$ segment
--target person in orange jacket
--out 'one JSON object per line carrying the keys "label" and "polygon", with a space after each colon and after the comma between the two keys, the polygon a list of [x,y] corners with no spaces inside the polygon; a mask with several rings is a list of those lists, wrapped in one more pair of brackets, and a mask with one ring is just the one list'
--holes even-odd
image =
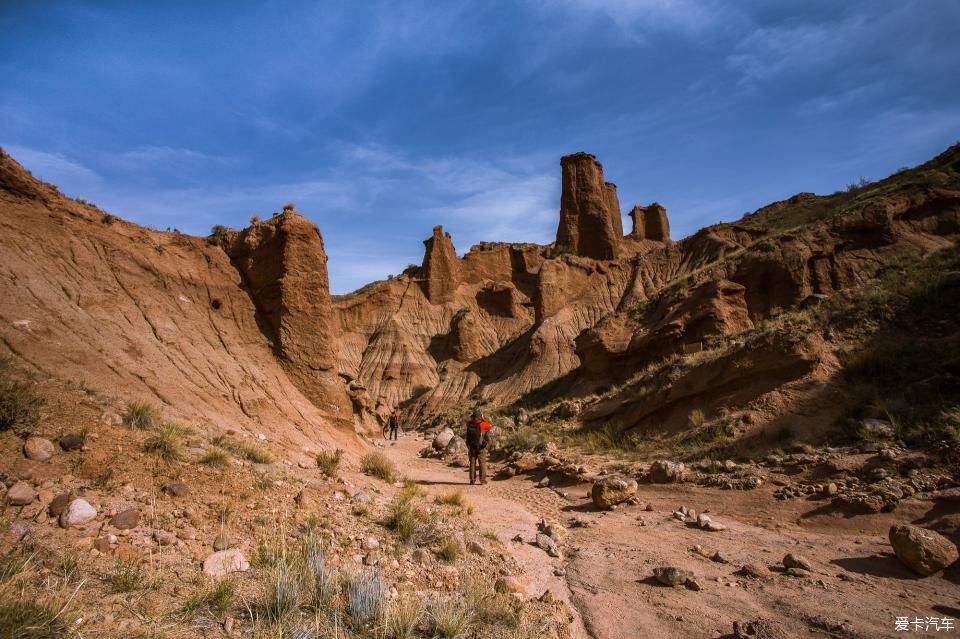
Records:
{"label": "person in orange jacket", "polygon": [[467,423],[465,440],[468,448],[469,456],[469,472],[471,485],[476,483],[478,471],[479,469],[479,482],[482,486],[487,483],[486,476],[488,434],[491,426],[484,418],[480,410],[476,409]]}

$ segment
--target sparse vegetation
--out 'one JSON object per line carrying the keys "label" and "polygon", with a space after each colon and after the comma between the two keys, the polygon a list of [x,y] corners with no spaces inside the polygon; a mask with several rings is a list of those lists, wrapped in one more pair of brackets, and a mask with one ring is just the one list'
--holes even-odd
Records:
{"label": "sparse vegetation", "polygon": [[338,448],[333,452],[322,451],[316,455],[316,461],[317,465],[324,474],[330,477],[335,477],[344,453],[344,450]]}
{"label": "sparse vegetation", "polygon": [[149,401],[143,400],[134,400],[127,403],[125,412],[123,416],[123,423],[132,428],[143,430],[149,430],[155,428],[159,423],[161,418],[159,412]]}
{"label": "sparse vegetation", "polygon": [[438,557],[448,562],[454,562],[463,554],[463,550],[458,540],[452,535],[447,535],[441,544],[437,552]]}
{"label": "sparse vegetation", "polygon": [[192,614],[206,610],[212,612],[221,614],[230,609],[237,591],[237,585],[234,580],[228,578],[217,581],[206,581],[186,597],[180,609],[185,613]]}
{"label": "sparse vegetation", "polygon": [[385,587],[379,574],[374,571],[363,571],[348,576],[348,611],[355,624],[361,625],[379,619],[383,610]]}
{"label": "sparse vegetation", "polygon": [[118,559],[108,577],[109,584],[112,592],[117,593],[127,593],[137,590],[146,586],[148,582],[147,572],[140,561],[135,559]]}
{"label": "sparse vegetation", "polygon": [[396,467],[392,461],[382,453],[374,451],[366,454],[361,460],[361,472],[378,478],[389,483],[393,483],[396,479],[397,473]]}
{"label": "sparse vegetation", "polygon": [[415,505],[411,496],[400,493],[390,503],[384,525],[388,528],[396,532],[400,539],[405,542],[409,541],[416,527],[418,522]]}
{"label": "sparse vegetation", "polygon": [[491,581],[478,575],[467,580],[464,589],[464,607],[470,612],[472,619],[479,623],[511,628],[515,628],[520,625],[521,618],[519,602],[509,594],[496,592]]}
{"label": "sparse vegetation", "polygon": [[25,382],[11,381],[0,381],[0,432],[14,428],[21,430],[28,430],[36,424],[39,418],[39,410],[43,403],[41,398],[35,393],[31,384]]}
{"label": "sparse vegetation", "polygon": [[101,223],[107,225],[111,225],[115,222],[116,218],[111,214],[105,213],[101,218]]}
{"label": "sparse vegetation", "polygon": [[166,422],[154,431],[144,442],[144,451],[155,454],[167,463],[173,463],[179,461],[183,456],[181,441],[185,433],[184,427],[174,422]]}
{"label": "sparse vegetation", "polygon": [[692,410],[689,415],[688,418],[691,424],[695,427],[700,428],[705,424],[706,420],[704,412],[698,408]]}
{"label": "sparse vegetation", "polygon": [[447,597],[437,596],[431,600],[428,607],[429,621],[429,629],[433,636],[446,639],[458,639],[463,636],[470,627],[472,622],[472,612],[455,597]]}
{"label": "sparse vegetation", "polygon": [[209,450],[201,460],[201,463],[214,468],[224,468],[228,466],[230,461],[230,453],[224,449],[216,447]]}
{"label": "sparse vegetation", "polygon": [[269,464],[273,462],[273,455],[264,447],[254,443],[243,442],[236,445],[234,449],[235,454],[253,463],[262,464]]}
{"label": "sparse vegetation", "polygon": [[424,607],[419,598],[404,596],[391,601],[386,608],[384,615],[384,633],[387,639],[411,639],[416,636],[416,631],[425,613]]}
{"label": "sparse vegetation", "polygon": [[439,504],[453,506],[458,508],[463,512],[470,515],[473,511],[473,507],[469,500],[467,499],[462,490],[455,490],[437,496],[435,501]]}

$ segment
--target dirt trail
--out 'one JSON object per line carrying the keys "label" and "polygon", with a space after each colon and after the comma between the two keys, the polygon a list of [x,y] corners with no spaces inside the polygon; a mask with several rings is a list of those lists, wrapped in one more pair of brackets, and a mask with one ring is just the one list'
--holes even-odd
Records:
{"label": "dirt trail", "polygon": [[[596,512],[590,503],[587,485],[537,489],[528,477],[494,481],[483,487],[468,485],[466,470],[416,456],[424,441],[409,435],[386,450],[407,475],[435,493],[460,485],[477,507],[473,516],[483,528],[493,530],[524,570],[529,595],[538,596],[548,588],[575,611],[574,637],[613,639],[625,637],[720,637],[731,633],[733,622],[771,618],[786,636],[855,637],[896,636],[895,617],[956,616],[960,605],[960,575],[956,565],[944,575],[919,580],[893,556],[885,534],[892,522],[922,520],[931,508],[930,502],[906,502],[896,512],[850,518],[815,514],[818,503],[774,501],[770,485],[754,491],[724,491],[688,485],[640,486],[641,505],[610,512]],[[575,516],[591,525],[573,528],[563,546],[564,559],[554,559],[532,544],[540,517],[568,526]],[[651,576],[656,566],[675,566],[692,570],[703,589],[699,592],[662,587]],[[724,532],[708,533],[674,519],[672,512],[684,504],[728,526]],[[814,569],[809,578],[784,575],[781,560],[790,552],[808,557]],[[741,567],[756,562],[770,569],[769,578],[756,579],[742,575]],[[707,557],[719,549],[730,563],[713,562]],[[566,577],[554,576],[553,569],[563,566]],[[510,541],[518,534],[528,541],[521,543]]]}

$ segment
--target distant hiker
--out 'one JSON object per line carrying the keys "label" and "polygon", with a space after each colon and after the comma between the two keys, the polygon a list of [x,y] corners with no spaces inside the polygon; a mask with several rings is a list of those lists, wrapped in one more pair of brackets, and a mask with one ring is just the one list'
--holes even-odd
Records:
{"label": "distant hiker", "polygon": [[487,483],[486,476],[488,433],[491,426],[483,417],[482,412],[478,409],[473,412],[471,420],[467,423],[465,440],[469,451],[469,472],[471,485],[476,483],[477,477],[477,469],[479,466],[479,483],[482,485]]}
{"label": "distant hiker", "polygon": [[394,409],[391,414],[389,418],[389,440],[398,440],[399,424],[399,415],[396,409]]}

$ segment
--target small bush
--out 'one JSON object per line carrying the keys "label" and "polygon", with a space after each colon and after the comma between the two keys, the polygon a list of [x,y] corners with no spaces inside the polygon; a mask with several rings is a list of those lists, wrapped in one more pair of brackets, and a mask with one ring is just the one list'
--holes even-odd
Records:
{"label": "small bush", "polygon": [[135,400],[127,403],[126,410],[123,416],[123,423],[130,427],[141,430],[149,430],[154,428],[160,423],[160,415],[158,410],[149,402],[145,400]]}
{"label": "small bush", "polygon": [[212,583],[207,583],[201,586],[187,597],[180,608],[185,613],[190,614],[204,610],[222,614],[229,610],[233,602],[237,589],[236,582],[231,579],[225,579]]}
{"label": "small bush", "polygon": [[283,207],[283,213],[295,211],[296,207],[294,203],[292,202],[287,202]]}
{"label": "small bush", "polygon": [[467,581],[464,588],[464,606],[470,613],[473,619],[480,623],[513,628],[519,626],[521,620],[519,602],[509,594],[496,592],[491,581],[475,576]]}
{"label": "small bush", "polygon": [[116,218],[111,214],[105,213],[101,218],[101,222],[106,225],[112,225],[115,221]]}
{"label": "small bush", "polygon": [[379,478],[389,483],[394,483],[397,473],[396,468],[392,461],[382,453],[378,452],[370,452],[361,459],[361,471],[366,474]]}
{"label": "small bush", "polygon": [[249,222],[251,226],[256,224],[260,222],[261,218],[258,215],[254,215],[250,217]]}
{"label": "small bush", "polygon": [[453,506],[468,514],[472,513],[473,509],[472,505],[461,490],[455,490],[436,497],[436,502],[439,504]]}
{"label": "small bush", "polygon": [[455,537],[449,535],[444,540],[437,552],[437,555],[443,560],[451,563],[457,560],[462,554],[462,549],[460,544]]}
{"label": "small bush", "polygon": [[700,409],[695,409],[690,412],[688,417],[691,424],[698,428],[703,426],[706,421],[704,412]]}
{"label": "small bush", "polygon": [[383,609],[385,590],[384,584],[377,572],[367,571],[349,576],[348,587],[348,610],[355,624],[364,624],[379,618]]}
{"label": "small bush", "polygon": [[337,449],[331,453],[323,451],[317,454],[316,459],[317,465],[324,474],[330,477],[335,477],[344,452],[342,449]]}
{"label": "small bush", "polygon": [[302,580],[296,566],[291,557],[284,556],[269,569],[263,595],[257,606],[257,610],[262,617],[275,624],[282,624],[288,616],[299,608],[303,601],[304,593]]}
{"label": "small bush", "polygon": [[273,456],[266,448],[254,443],[241,443],[236,446],[235,452],[241,457],[253,463],[264,464],[269,464],[273,462]]}
{"label": "small bush", "polygon": [[399,494],[400,495],[407,499],[413,499],[425,496],[426,492],[420,484],[413,480],[408,479],[404,481],[404,485]]}
{"label": "small bush", "polygon": [[144,442],[144,451],[156,454],[167,463],[173,463],[180,460],[183,456],[181,444],[181,439],[183,435],[183,430],[181,426],[172,422],[168,422],[156,430],[154,434],[147,438]]}
{"label": "small bush", "polygon": [[112,593],[125,593],[134,591],[146,585],[147,581],[147,575],[140,561],[133,559],[124,559],[116,562],[108,578]]}
{"label": "small bush", "polygon": [[19,429],[28,429],[36,424],[39,418],[39,410],[43,401],[36,395],[29,383],[9,382],[0,382],[0,431],[8,430],[15,427]]}
{"label": "small bush", "polygon": [[66,607],[50,601],[37,599],[35,595],[24,591],[19,591],[15,598],[12,592],[0,593],[0,636],[21,639],[52,639],[71,636],[71,628],[74,624],[75,615],[67,614]]}
{"label": "small bush", "polygon": [[463,636],[470,627],[472,622],[472,615],[470,610],[455,598],[437,597],[431,601],[428,609],[429,617],[429,627],[434,637],[449,639],[458,639]]}
{"label": "small bush", "polygon": [[228,466],[230,460],[230,456],[229,452],[221,448],[213,448],[207,452],[205,456],[201,459],[201,463],[216,468],[224,468]]}
{"label": "small bush", "polygon": [[307,592],[307,596],[315,610],[323,610],[329,607],[337,587],[337,575],[335,569],[326,563],[322,540],[312,533],[304,537],[301,548],[302,558],[303,576]]}
{"label": "small bush", "polygon": [[384,616],[384,633],[387,639],[413,639],[425,611],[423,605],[419,599],[414,597],[401,597],[388,604]]}
{"label": "small bush", "polygon": [[411,499],[401,494],[393,499],[389,505],[387,517],[384,523],[386,527],[396,532],[402,541],[406,542],[409,541],[417,525],[418,521],[415,507]]}

